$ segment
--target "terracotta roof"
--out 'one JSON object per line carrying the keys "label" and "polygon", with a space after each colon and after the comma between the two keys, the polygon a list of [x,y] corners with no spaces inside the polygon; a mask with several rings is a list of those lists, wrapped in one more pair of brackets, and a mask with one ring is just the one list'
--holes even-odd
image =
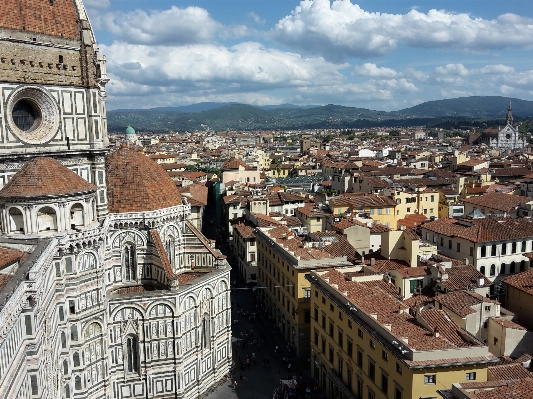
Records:
{"label": "terracotta roof", "polygon": [[80,39],[80,34],[78,24],[78,14],[74,0],[54,0],[53,3],[48,1],[22,0],[6,0],[2,2],[2,11],[0,14],[0,27],[49,35],[74,39]]}
{"label": "terracotta roof", "polygon": [[158,288],[154,286],[150,285],[142,285],[138,286],[133,286],[129,287],[121,288],[113,292],[116,294],[140,293],[158,290]]}
{"label": "terracotta roof", "polygon": [[495,192],[475,197],[467,198],[463,199],[463,203],[468,203],[482,207],[485,207],[495,209],[506,212],[510,212],[511,211],[520,205],[533,201],[533,198],[516,195]]}
{"label": "terracotta roof", "polygon": [[225,161],[221,167],[221,170],[226,170],[239,169],[239,167],[248,168],[250,167],[244,162],[243,161],[236,158],[232,158],[232,159]]}
{"label": "terracotta roof", "polygon": [[[483,346],[481,342],[465,339],[461,333],[466,334],[461,328],[442,311],[432,308],[423,309],[419,314],[423,322],[418,321],[416,317],[407,312],[407,307],[395,296],[381,289],[379,285],[368,286],[355,281],[347,281],[341,270],[333,269],[322,274],[320,278],[326,281],[332,288],[343,294],[346,298],[363,312],[367,314],[375,314],[376,321],[380,324],[390,324],[389,332],[400,341],[404,336],[408,338],[408,347],[418,351],[453,349],[474,346]],[[468,361],[468,357],[460,359],[446,359],[445,363],[463,362]],[[419,362],[411,362],[405,359],[411,366],[420,366]],[[427,364],[432,364],[440,360],[429,360]],[[438,335],[433,333],[436,329],[439,333]],[[492,355],[489,359],[495,359]],[[332,284],[336,284],[335,288]]]}
{"label": "terracotta roof", "polygon": [[195,279],[201,275],[197,273],[193,273],[187,272],[178,275],[178,282],[181,286],[181,284],[185,284]]}
{"label": "terracotta roof", "polygon": [[[472,265],[457,266],[453,265],[452,267],[445,270],[445,273],[448,274],[448,279],[439,283],[449,291],[462,290],[472,287],[488,287],[492,285],[492,282],[488,279]],[[479,286],[478,281],[482,278],[483,284]]]}
{"label": "terracotta roof", "polygon": [[525,330],[527,329],[523,326],[511,320],[508,320],[504,318],[498,317],[493,317],[491,319],[505,328],[520,330]]}
{"label": "terracotta roof", "polygon": [[27,198],[57,196],[70,195],[89,192],[94,192],[98,187],[88,182],[53,158],[45,157],[37,157],[27,162],[11,179],[0,191],[0,198]]}
{"label": "terracotta roof", "polygon": [[527,293],[533,296],[533,269],[517,274],[510,276],[501,280],[508,285],[514,287]]}
{"label": "terracotta roof", "polygon": [[151,159],[132,149],[123,146],[106,156],[106,175],[109,212],[114,213],[137,212],[151,211],[181,205],[182,201],[180,193],[172,180],[160,165]]}
{"label": "terracotta roof", "polygon": [[242,224],[240,223],[236,223],[238,224],[233,224],[234,231],[236,231],[245,239],[253,239],[255,238],[254,229],[255,231],[255,226],[251,223]]}
{"label": "terracotta roof", "polygon": [[442,294],[435,297],[435,301],[446,307],[461,317],[465,317],[469,314],[475,313],[474,306],[484,302],[488,302],[495,303],[495,301],[491,301],[474,292],[468,291],[455,291],[446,294]]}
{"label": "terracotta roof", "polygon": [[529,238],[533,236],[533,223],[531,219],[521,218],[504,218],[474,219],[466,222],[462,222],[456,219],[443,218],[423,224],[422,229],[426,229],[448,237],[459,237],[474,242],[488,242],[515,239]]}
{"label": "terracotta roof", "polygon": [[155,245],[157,254],[159,257],[165,273],[169,279],[176,279],[176,275],[173,270],[169,260],[168,255],[165,250],[163,243],[157,230],[150,230],[151,237]]}
{"label": "terracotta roof", "polygon": [[0,269],[2,269],[13,264],[21,259],[27,253],[13,249],[0,247]]}
{"label": "terracotta roof", "polygon": [[[480,390],[470,393],[470,399],[507,399],[511,398],[516,399],[531,399],[533,390],[533,378],[525,378],[512,381],[508,381],[505,385],[485,390]],[[463,382],[460,386],[465,389],[469,387]]]}

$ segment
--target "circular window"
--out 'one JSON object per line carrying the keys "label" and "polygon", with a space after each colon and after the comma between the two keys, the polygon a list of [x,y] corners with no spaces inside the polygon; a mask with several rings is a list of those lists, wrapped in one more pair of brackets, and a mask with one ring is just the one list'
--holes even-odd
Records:
{"label": "circular window", "polygon": [[39,126],[40,122],[40,111],[36,104],[26,99],[22,99],[15,104],[13,108],[12,115],[14,123],[20,130],[25,131],[29,131]]}
{"label": "circular window", "polygon": [[8,101],[9,118],[7,118],[9,124],[12,132],[20,139],[29,144],[42,144],[48,142],[57,134],[59,126],[59,112],[56,102],[46,90],[36,87],[24,87],[14,92],[10,97]]}
{"label": "circular window", "polygon": [[510,134],[506,134],[506,139],[508,139],[508,141],[511,137],[511,135]]}

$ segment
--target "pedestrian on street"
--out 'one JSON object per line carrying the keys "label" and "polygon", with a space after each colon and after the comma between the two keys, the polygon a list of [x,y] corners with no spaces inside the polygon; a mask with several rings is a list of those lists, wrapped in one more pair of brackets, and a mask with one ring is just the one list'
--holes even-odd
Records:
{"label": "pedestrian on street", "polygon": [[237,381],[235,380],[233,383],[233,389],[236,390],[237,385]]}

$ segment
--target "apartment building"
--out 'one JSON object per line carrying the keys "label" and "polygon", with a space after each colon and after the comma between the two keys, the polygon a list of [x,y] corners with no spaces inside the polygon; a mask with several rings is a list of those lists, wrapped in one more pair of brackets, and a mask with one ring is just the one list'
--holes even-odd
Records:
{"label": "apartment building", "polygon": [[478,219],[441,219],[426,223],[421,227],[422,237],[426,241],[435,243],[439,252],[448,257],[465,261],[473,265],[484,275],[494,282],[499,281],[499,276],[524,271],[529,267],[530,259],[525,255],[533,250],[533,223],[530,219],[500,218]]}
{"label": "apartment building", "polygon": [[354,254],[355,250],[347,241],[337,234],[332,233],[331,240],[321,234],[320,241],[304,241],[300,236],[294,236],[286,226],[258,228],[254,231],[257,243],[258,285],[258,293],[261,300],[266,304],[268,313],[274,321],[276,327],[280,329],[287,342],[294,344],[298,355],[306,356],[309,352],[310,332],[310,285],[304,276],[314,269],[350,265],[347,254]]}
{"label": "apartment building", "polygon": [[311,271],[307,277],[311,287],[311,365],[312,373],[326,393],[327,398],[361,398],[380,399],[435,398],[439,397],[438,391],[451,387],[452,383],[472,381],[487,381],[487,366],[498,362],[497,358],[490,353],[487,346],[463,329],[443,312],[432,307],[421,309],[410,308],[386,289],[382,288],[383,281],[371,282],[369,276],[361,271],[361,267],[351,267]]}

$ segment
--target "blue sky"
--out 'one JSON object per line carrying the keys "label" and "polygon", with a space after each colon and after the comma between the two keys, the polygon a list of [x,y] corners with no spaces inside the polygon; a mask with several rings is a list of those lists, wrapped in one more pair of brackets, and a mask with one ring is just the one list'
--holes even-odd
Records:
{"label": "blue sky", "polygon": [[111,80],[107,86],[108,108],[145,108],[183,105],[201,102],[236,102],[258,105],[291,103],[302,105],[330,103],[381,110],[398,110],[426,101],[474,95],[499,95],[533,100],[533,5],[530,0],[447,0],[442,1],[420,0],[308,0],[302,1],[282,0],[84,0],[102,53],[106,54],[108,74]]}

